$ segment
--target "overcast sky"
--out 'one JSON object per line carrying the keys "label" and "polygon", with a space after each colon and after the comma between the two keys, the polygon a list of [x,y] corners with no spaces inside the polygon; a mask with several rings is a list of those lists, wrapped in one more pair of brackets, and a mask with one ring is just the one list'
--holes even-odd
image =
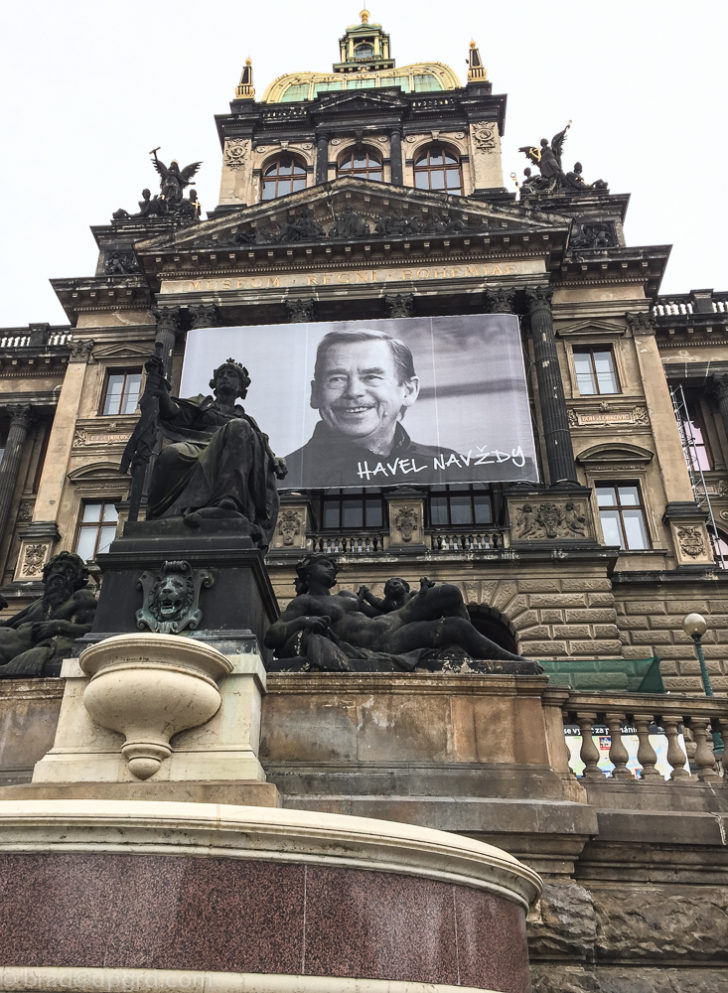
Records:
{"label": "overcast sky", "polygon": [[[214,0],[204,2],[143,0],[103,3],[98,0],[25,0],[4,6],[0,70],[3,141],[1,164],[3,230],[1,266],[0,327],[24,326],[31,322],[67,323],[47,280],[92,274],[97,258],[89,226],[108,223],[115,208],[135,209],[143,187],[159,188],[147,153],[158,145],[164,162],[204,160],[196,184],[204,212],[216,206],[220,174],[220,151],[213,115],[227,112],[245,57],[252,57],[258,98],[277,75],[298,70],[327,71],[338,58],[338,39],[347,25],[358,22],[360,5],[333,0],[284,0],[260,4]],[[447,4],[391,0],[370,4],[371,18],[389,32],[397,65],[433,59],[451,65],[464,84],[469,41],[476,39],[495,92],[509,95],[503,151],[504,180],[528,164],[517,148],[552,135],[573,120],[563,157],[568,168],[579,158],[587,181],[604,178],[613,192],[632,194],[626,229],[629,244],[674,246],[661,292],[681,292],[704,287],[728,290],[726,235],[728,216],[725,175],[728,146],[725,40],[728,35],[728,5],[707,0],[612,0],[608,3],[550,2],[493,3],[453,0]]]}

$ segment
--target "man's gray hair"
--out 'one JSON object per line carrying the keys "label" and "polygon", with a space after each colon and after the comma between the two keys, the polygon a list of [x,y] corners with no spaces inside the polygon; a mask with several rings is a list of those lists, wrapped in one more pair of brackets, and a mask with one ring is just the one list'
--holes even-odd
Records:
{"label": "man's gray hair", "polygon": [[416,376],[412,354],[408,346],[402,341],[383,332],[370,329],[333,331],[326,334],[318,345],[314,373],[314,379],[319,383],[324,371],[326,354],[331,347],[337,344],[345,344],[355,342],[376,342],[381,341],[387,343],[391,351],[399,384],[408,382]]}

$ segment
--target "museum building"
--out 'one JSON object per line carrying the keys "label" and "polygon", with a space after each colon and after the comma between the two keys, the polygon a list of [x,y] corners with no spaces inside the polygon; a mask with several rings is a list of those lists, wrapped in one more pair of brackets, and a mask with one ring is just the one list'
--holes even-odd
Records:
{"label": "museum building", "polygon": [[[269,671],[262,704],[259,789],[274,785],[284,809],[376,818],[459,834],[500,846],[540,874],[545,888],[527,924],[533,993],[679,989],[688,969],[696,993],[718,991],[727,964],[726,799],[720,735],[728,726],[728,293],[705,289],[659,295],[670,246],[627,246],[623,228],[629,197],[562,161],[563,133],[524,151],[532,165],[516,194],[504,181],[501,159],[506,98],[493,92],[479,49],[470,42],[466,85],[443,63],[396,66],[388,34],[363,11],[361,22],[346,29],[332,70],[281,74],[257,99],[251,62],[246,62],[228,113],[215,116],[223,155],[218,205],[203,218],[191,186],[194,169],[178,169],[173,192],[163,163],[160,195],[144,192],[137,211],[117,210],[109,223],[91,227],[100,252],[95,274],[51,280],[70,323],[0,329],[0,588],[10,616],[40,597],[45,566],[62,550],[79,553],[97,587],[103,583],[103,557],[128,520],[145,517],[146,488],[136,508],[121,462],[138,419],[147,362],[156,344],[174,395],[180,390],[187,339],[215,329],[366,322],[506,315],[518,318],[536,471],[526,481],[484,473],[475,481],[419,485],[414,477],[376,486],[286,488],[265,565],[281,610],[294,596],[295,563],[311,551],[335,555],[342,589],[381,592],[388,577],[401,576],[416,590],[422,576],[459,587],[474,628],[507,651],[541,662],[548,677],[481,676],[464,688],[456,673],[350,673]],[[0,785],[14,797],[53,743],[65,681],[56,678],[0,680]],[[404,969],[394,979],[484,988],[477,965],[459,971]],[[357,967],[326,962],[315,975],[389,978],[361,952]],[[704,616],[707,630],[695,642],[682,621],[692,611]],[[504,970],[498,990],[524,992],[529,980]],[[658,736],[665,743],[668,780],[655,749]],[[570,759],[562,729],[580,735]],[[250,967],[250,973],[298,973],[287,968]],[[698,645],[714,697],[706,696]]]}

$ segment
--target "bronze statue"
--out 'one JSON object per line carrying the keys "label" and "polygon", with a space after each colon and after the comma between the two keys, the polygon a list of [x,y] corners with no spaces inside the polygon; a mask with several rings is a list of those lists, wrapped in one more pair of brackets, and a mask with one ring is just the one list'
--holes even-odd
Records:
{"label": "bronze statue", "polygon": [[190,183],[193,177],[199,169],[201,162],[194,162],[181,169],[176,160],[172,160],[168,168],[156,155],[158,149],[154,149],[151,153],[154,157],[153,162],[155,168],[161,176],[161,198],[167,202],[170,206],[175,207],[181,203],[183,198],[183,191]]}
{"label": "bronze statue", "polygon": [[88,572],[82,559],[74,553],[63,551],[46,564],[43,570],[45,589],[42,597],[8,620],[0,623],[0,678],[24,678],[56,675],[59,661],[69,655],[73,640],[90,631],[96,607],[96,600],[92,592],[87,588]]}
{"label": "bronze statue", "polygon": [[565,128],[552,137],[550,144],[546,138],[541,139],[539,148],[531,146],[523,146],[518,149],[525,154],[533,164],[538,166],[541,177],[549,182],[550,187],[554,189],[559,185],[559,181],[564,175],[561,163],[561,154],[566,135],[571,123],[570,121]]}
{"label": "bronze statue", "polygon": [[478,632],[471,622],[460,591],[453,585],[422,583],[419,592],[388,612],[372,617],[362,611],[359,597],[346,590],[332,596],[330,590],[336,584],[337,564],[333,557],[324,554],[307,556],[297,564],[296,596],[266,634],[266,645],[274,649],[278,658],[302,663],[304,657],[311,668],[327,671],[349,671],[353,660],[364,662],[358,667],[378,671],[411,671],[415,668],[442,669],[448,655],[466,653],[470,660],[466,665],[471,671],[535,674],[542,670],[539,665],[507,651]]}
{"label": "bronze statue", "polygon": [[275,477],[284,478],[286,471],[285,462],[275,457],[265,435],[236,399],[245,397],[251,381],[246,369],[231,357],[216,369],[210,382],[215,397],[199,395],[188,399],[171,398],[168,381],[160,374],[151,375],[148,383],[158,402],[158,415],[163,431],[175,440],[159,454],[151,479],[146,519],[181,516],[190,527],[199,527],[202,520],[225,518],[240,521],[256,546],[266,548],[270,542],[275,526],[279,503]]}

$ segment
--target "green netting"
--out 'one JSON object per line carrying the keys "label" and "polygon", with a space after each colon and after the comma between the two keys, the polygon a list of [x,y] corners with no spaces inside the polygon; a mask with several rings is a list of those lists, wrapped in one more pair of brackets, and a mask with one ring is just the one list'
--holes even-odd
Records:
{"label": "green netting", "polygon": [[645,659],[585,660],[540,660],[551,685],[565,686],[575,690],[585,690],[610,692],[666,693],[660,670],[660,656]]}

